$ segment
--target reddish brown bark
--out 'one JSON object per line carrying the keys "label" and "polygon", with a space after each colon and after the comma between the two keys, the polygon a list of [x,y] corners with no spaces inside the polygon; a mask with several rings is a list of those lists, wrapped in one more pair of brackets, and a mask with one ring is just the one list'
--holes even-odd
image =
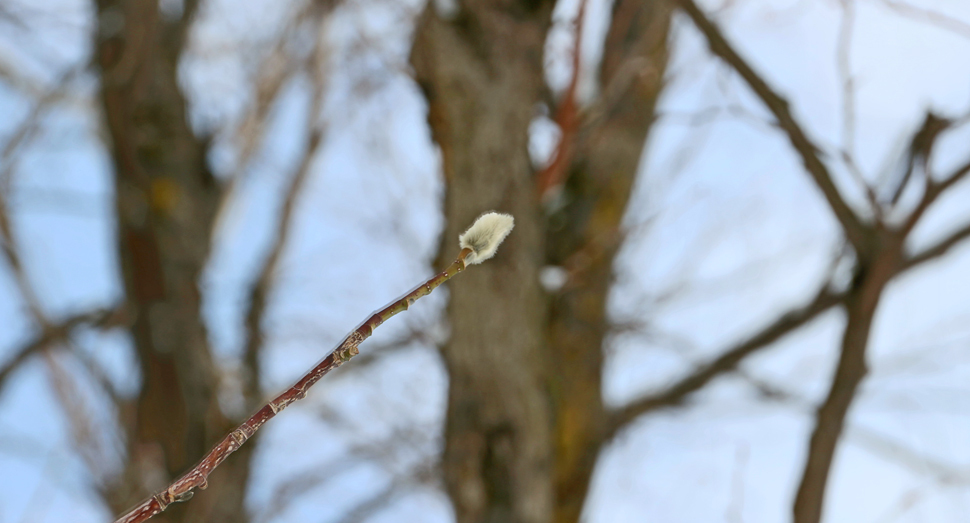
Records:
{"label": "reddish brown bark", "polygon": [[194,489],[207,490],[209,476],[232,454],[240,449],[267,422],[292,403],[305,398],[310,388],[330,371],[348,361],[359,353],[359,345],[373,334],[374,330],[391,317],[407,309],[417,300],[429,294],[439,286],[465,269],[465,258],[472,250],[463,248],[454,262],[441,272],[375,313],[352,332],[326,357],[309,371],[291,387],[279,395],[226,435],[203,457],[201,461],[165,488],[147,498],[117,519],[115,523],[138,523],[146,521],[163,512],[174,503],[187,501],[193,497]]}

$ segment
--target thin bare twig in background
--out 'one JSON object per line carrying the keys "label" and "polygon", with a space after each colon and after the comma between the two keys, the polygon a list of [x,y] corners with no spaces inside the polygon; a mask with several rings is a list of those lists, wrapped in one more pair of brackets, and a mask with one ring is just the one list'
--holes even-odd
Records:
{"label": "thin bare twig in background", "polygon": [[337,521],[337,523],[361,523],[367,521],[372,516],[389,505],[404,493],[406,489],[414,488],[418,485],[434,483],[438,476],[438,469],[435,461],[430,461],[421,464],[403,473],[395,475],[386,487],[363,503],[359,505]]}
{"label": "thin bare twig in background", "polygon": [[[922,198],[903,225],[902,230],[907,234],[912,231],[929,208],[949,189],[967,178],[970,173],[970,160],[968,160],[939,181],[935,180],[931,173],[927,172],[925,178],[925,188]],[[917,132],[913,139],[910,149],[912,151],[921,133]],[[923,159],[924,169],[928,169],[928,162]],[[939,133],[934,133],[932,139],[936,139]]]}
{"label": "thin bare twig in background", "polygon": [[966,38],[970,38],[970,23],[955,18],[939,12],[917,6],[897,0],[877,0],[890,9],[910,19],[918,19],[924,22],[948,31],[959,36]]}
{"label": "thin bare twig in background", "polygon": [[[382,436],[378,441],[365,441],[353,444],[347,449],[342,451],[340,456],[326,463],[313,465],[301,471],[290,474],[288,478],[274,488],[269,498],[271,502],[253,519],[257,523],[267,523],[277,517],[299,497],[315,489],[323,487],[336,476],[364,463],[376,463],[389,472],[393,467],[394,455],[405,448],[426,447],[429,451],[419,460],[418,471],[425,468],[437,470],[435,466],[437,454],[437,445],[429,436],[435,434],[434,428],[425,426],[410,426],[393,430],[386,436]],[[391,473],[400,488],[412,484],[406,479],[417,479],[414,466],[403,473]],[[335,421],[331,416],[327,416],[327,423]],[[416,442],[418,438],[429,441]],[[436,477],[420,483],[433,481]]]}
{"label": "thin bare twig in background", "polygon": [[851,55],[852,39],[855,17],[855,3],[850,0],[841,0],[842,15],[837,46],[837,55],[838,71],[842,85],[842,100],[843,104],[842,111],[842,148],[847,155],[854,157],[855,153],[855,119],[856,115],[855,100],[855,83],[851,65]]}
{"label": "thin bare twig in background", "polygon": [[10,135],[0,153],[0,191],[6,194],[11,194],[11,178],[17,163],[17,153],[23,150],[40,129],[43,116],[56,104],[68,95],[68,88],[73,80],[81,73],[83,69],[77,68],[68,71],[59,77],[52,86],[38,96],[30,111]]}
{"label": "thin bare twig in background", "polygon": [[[322,26],[326,17],[340,4],[341,0],[307,2],[292,14],[288,22],[281,32],[282,36],[277,40],[258,68],[255,81],[256,87],[253,101],[235,132],[235,139],[239,149],[235,162],[236,173],[228,179],[221,195],[217,208],[217,219],[212,223],[218,227],[235,194],[235,188],[240,179],[242,170],[249,164],[266,135],[266,124],[273,106],[286,83],[298,70],[299,60],[295,60],[291,52],[292,43],[286,35],[300,33],[297,26],[307,23]],[[318,35],[313,46],[313,51],[309,54],[319,56],[325,43],[322,35]],[[319,82],[323,82],[322,71],[313,67],[316,73],[312,79],[316,97]]]}
{"label": "thin bare twig in background", "polygon": [[75,327],[86,326],[92,326],[100,328],[107,328],[122,325],[126,322],[124,309],[100,309],[70,316],[48,326],[32,339],[14,351],[14,355],[6,360],[0,367],[0,389],[5,384],[8,377],[20,366],[32,356],[56,344],[66,341]]}
{"label": "thin bare twig in background", "polygon": [[297,202],[310,175],[312,164],[323,141],[324,125],[321,120],[321,111],[325,94],[325,65],[324,38],[317,37],[314,49],[307,58],[307,69],[313,86],[310,106],[306,120],[308,143],[298,166],[285,191],[280,215],[267,256],[263,261],[249,295],[249,307],[245,317],[245,342],[243,352],[243,367],[246,374],[243,390],[247,411],[258,406],[261,398],[259,361],[264,339],[262,329],[269,298],[283,253],[288,243],[297,206]]}
{"label": "thin bare twig in background", "polygon": [[[928,456],[921,454],[890,438],[874,430],[859,425],[850,425],[846,430],[847,437],[861,447],[880,457],[900,465],[919,475],[927,475],[940,484],[970,484],[970,469],[955,467]],[[760,379],[744,371],[738,373],[765,398],[773,401],[786,403],[805,411],[812,411],[813,403],[803,397],[780,386]]]}
{"label": "thin bare twig in background", "polygon": [[827,282],[808,303],[787,313],[708,363],[659,392],[651,394],[633,402],[614,412],[610,418],[607,433],[611,437],[646,412],[678,405],[690,395],[702,388],[719,376],[735,370],[740,362],[751,355],[768,347],[790,333],[809,323],[826,311],[842,303],[846,296],[844,293],[831,291]]}
{"label": "thin bare twig in background", "polygon": [[866,226],[844,200],[835,184],[831,173],[823,161],[819,147],[812,142],[792,114],[788,102],[773,90],[769,86],[733,48],[724,37],[720,30],[706,16],[692,0],[678,0],[678,4],[705,37],[712,52],[731,66],[749,86],[775,117],[779,126],[785,133],[804,164],[806,170],[822,193],[840,224],[847,239],[859,250],[864,249],[866,240]]}
{"label": "thin bare twig in background", "polygon": [[[927,193],[934,183],[930,171],[930,161],[934,145],[939,135],[951,127],[953,122],[945,118],[940,118],[931,111],[928,111],[925,116],[923,122],[911,138],[901,166],[903,170],[900,179],[892,190],[892,194],[888,203],[893,206],[897,204],[904,191],[908,186],[914,172],[918,170],[923,177],[927,186]],[[917,212],[912,215],[911,219],[918,219],[920,212],[925,209],[918,207]],[[932,203],[932,199],[926,201],[927,206]],[[928,195],[924,194],[924,199]]]}
{"label": "thin bare twig in background", "polygon": [[865,194],[871,209],[877,220],[882,220],[882,209],[872,185],[868,182],[856,159],[856,115],[855,92],[855,79],[852,73],[851,60],[851,53],[855,20],[855,4],[853,0],[841,0],[842,18],[840,25],[836,55],[837,67],[842,86],[842,137],[841,156],[849,172],[859,185]]}
{"label": "thin bare twig in background", "polygon": [[[91,417],[86,414],[88,409],[73,380],[63,369],[50,349],[59,342],[68,342],[74,327],[84,324],[92,326],[119,319],[110,311],[96,311],[71,317],[58,323],[52,322],[44,312],[37,294],[30,282],[14,237],[12,224],[4,196],[5,192],[0,192],[0,248],[22,299],[26,304],[30,318],[41,331],[39,336],[17,351],[11,360],[0,369],[0,387],[11,373],[36,353],[43,354],[55,395],[71,428],[76,449],[92,474],[102,483],[108,478],[108,472],[105,468],[107,452],[97,437]],[[27,125],[34,125],[40,113],[35,113],[27,119]],[[8,155],[13,149],[8,147],[4,153]],[[47,104],[38,104],[38,109]]]}

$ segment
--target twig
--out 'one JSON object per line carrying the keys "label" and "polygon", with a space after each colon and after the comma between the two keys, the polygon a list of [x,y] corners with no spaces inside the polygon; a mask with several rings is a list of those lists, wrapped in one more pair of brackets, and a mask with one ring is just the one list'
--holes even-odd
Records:
{"label": "twig", "polygon": [[855,88],[851,65],[851,51],[855,14],[854,3],[847,0],[841,0],[842,16],[837,47],[837,54],[838,72],[842,82],[843,114],[842,146],[844,153],[848,156],[853,157],[855,152]]}
{"label": "twig", "polygon": [[243,390],[247,410],[257,405],[261,395],[260,386],[259,357],[264,344],[262,327],[273,285],[273,281],[288,243],[297,207],[297,202],[310,175],[313,161],[323,142],[325,124],[319,122],[324,93],[322,62],[322,38],[317,38],[316,47],[307,59],[313,88],[311,106],[306,116],[308,137],[308,145],[284,195],[282,206],[271,245],[250,291],[249,307],[245,317],[245,341],[242,360],[245,376]]}
{"label": "twig", "polygon": [[851,288],[845,302],[847,322],[842,335],[839,358],[827,396],[817,408],[814,427],[809,442],[807,456],[793,506],[793,522],[798,523],[820,523],[832,464],[843,432],[848,412],[867,373],[866,351],[870,335],[873,318],[886,285],[893,274],[876,266],[867,273],[875,276],[864,276]]}
{"label": "twig", "polygon": [[910,215],[903,226],[902,232],[907,235],[918,223],[925,213],[941,195],[954,185],[967,178],[970,173],[970,161],[967,161],[951,173],[941,181],[935,181],[927,172],[926,181],[926,187],[922,198]]}
{"label": "twig", "polygon": [[117,519],[115,523],[141,523],[165,510],[170,504],[190,500],[195,488],[206,489],[208,475],[257,432],[261,426],[295,401],[305,398],[309,389],[327,373],[348,361],[359,353],[359,345],[373,334],[375,329],[393,316],[408,309],[418,299],[429,294],[439,286],[465,269],[467,264],[477,264],[492,257],[498,246],[512,229],[512,216],[488,213],[479,218],[460,238],[461,250],[454,262],[441,272],[374,314],[346,337],[332,352],[308,372],[290,388],[276,397],[226,436],[194,467],[172,483],[164,490],[146,499],[127,513]]}
{"label": "twig", "polygon": [[829,309],[842,303],[845,298],[845,292],[836,293],[831,291],[826,283],[809,303],[784,315],[754,335],[660,392],[642,398],[616,411],[611,417],[607,431],[607,439],[615,435],[628,424],[647,412],[665,407],[674,406],[721,375],[736,369],[739,363],[752,354],[766,347],[808,323]]}
{"label": "twig", "polygon": [[[280,38],[274,43],[272,48],[260,62],[253,82],[256,86],[252,103],[235,132],[234,140],[238,149],[233,169],[237,172],[227,179],[219,197],[213,228],[218,228],[223,221],[244,175],[243,171],[256,153],[265,137],[265,127],[273,106],[287,82],[298,69],[291,49],[302,46],[294,46],[292,41],[284,36]],[[304,23],[322,24],[325,16],[331,12],[339,5],[339,1],[307,2],[292,14],[281,34],[302,34],[299,26]],[[316,38],[315,49],[310,55],[319,54],[319,49],[324,43],[322,38]],[[317,85],[317,78],[313,78],[313,83]]]}
{"label": "twig", "polygon": [[881,3],[890,9],[902,15],[912,19],[919,18],[926,23],[951,32],[959,36],[966,38],[970,38],[970,24],[958,19],[933,10],[918,7],[896,0],[881,0]]}
{"label": "twig", "polygon": [[[336,476],[362,464],[374,463],[392,474],[390,461],[395,458],[392,454],[401,450],[400,442],[414,440],[435,433],[427,427],[421,425],[397,428],[378,440],[354,444],[339,457],[324,464],[315,464],[305,470],[292,474],[273,491],[270,497],[271,501],[258,517],[253,518],[254,523],[266,523],[276,518],[297,499],[313,489],[324,487]],[[421,463],[436,462],[437,449],[430,437],[424,446],[432,450],[423,453]],[[410,450],[417,444],[403,446]],[[399,472],[392,475],[398,476]]]}
{"label": "twig", "polygon": [[[847,436],[857,444],[875,455],[894,462],[918,474],[930,476],[940,484],[970,484],[970,469],[963,467],[955,467],[926,455],[921,454],[886,436],[860,425],[850,425],[846,427]],[[780,386],[766,381],[745,372],[738,372],[740,376],[751,385],[765,398],[772,401],[790,404],[805,412],[812,410],[812,402],[804,397]]]}
{"label": "twig", "polygon": [[0,152],[0,190],[7,194],[11,192],[10,182],[14,171],[17,165],[17,153],[21,153],[42,127],[42,120],[46,113],[57,103],[68,95],[68,88],[73,80],[83,72],[83,68],[76,68],[66,72],[59,77],[54,85],[39,95],[28,114],[12,132]]}
{"label": "twig", "polygon": [[864,191],[868,201],[877,220],[882,220],[882,210],[873,187],[869,184],[855,159],[856,143],[856,121],[855,80],[852,74],[851,59],[851,51],[854,25],[855,21],[855,3],[851,0],[841,0],[842,16],[837,46],[837,56],[838,72],[842,85],[842,122],[843,126],[841,156],[849,172]]}
{"label": "twig", "polygon": [[347,514],[340,518],[336,523],[358,523],[366,521],[373,515],[389,505],[404,494],[407,489],[412,489],[424,484],[430,484],[435,480],[438,473],[436,463],[432,462],[420,464],[412,470],[396,475],[386,487],[353,509]]}
{"label": "twig", "polygon": [[865,250],[868,228],[844,200],[833,180],[831,173],[822,160],[820,150],[809,138],[791,113],[788,102],[773,90],[767,83],[737,52],[726,39],[719,28],[703,13],[693,0],[676,0],[677,5],[690,17],[695,26],[706,39],[711,52],[728,64],[736,71],[777,120],[778,126],[784,131],[796,152],[800,156],[806,170],[822,193],[840,224],[846,237],[858,251]]}
{"label": "twig", "polygon": [[952,248],[959,244],[970,237],[970,223],[962,227],[934,245],[917,254],[908,257],[904,263],[903,270],[907,270],[931,260],[944,255]]}
{"label": "twig", "polygon": [[0,366],[0,387],[2,387],[9,375],[33,355],[45,349],[53,344],[67,339],[74,328],[83,325],[90,325],[104,327],[123,324],[125,320],[125,314],[123,309],[106,309],[93,311],[71,316],[57,323],[48,326],[41,331],[39,335],[15,352],[14,356],[10,358]]}

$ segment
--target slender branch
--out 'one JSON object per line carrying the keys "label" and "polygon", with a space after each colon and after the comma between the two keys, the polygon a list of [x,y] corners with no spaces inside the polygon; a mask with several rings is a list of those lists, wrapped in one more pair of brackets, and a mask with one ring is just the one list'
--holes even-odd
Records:
{"label": "slender branch", "polygon": [[[258,516],[253,518],[254,523],[266,523],[276,518],[296,500],[312,490],[325,486],[338,475],[362,464],[376,464],[390,473],[395,462],[401,462],[400,456],[396,455],[402,450],[413,451],[420,445],[422,449],[427,448],[429,452],[423,452],[421,463],[436,463],[437,447],[429,436],[436,432],[424,425],[395,428],[386,436],[374,441],[366,441],[352,444],[340,457],[323,464],[315,464],[302,471],[294,473],[272,491],[269,505]],[[348,420],[340,419],[338,423],[348,425]],[[419,438],[426,441],[417,442]],[[335,420],[327,419],[328,423]],[[359,364],[359,358],[354,366]]]}
{"label": "slender branch", "polygon": [[939,12],[919,7],[903,2],[896,0],[881,0],[882,3],[890,9],[910,19],[920,19],[927,24],[934,25],[942,29],[949,31],[954,34],[966,38],[970,38],[970,24],[954,17],[949,16]]}
{"label": "slender branch", "polygon": [[49,323],[41,307],[39,299],[29,281],[22,260],[16,247],[9,213],[4,197],[0,194],[0,252],[10,268],[11,273],[19,292],[27,307],[30,316],[42,329],[46,329]]}
{"label": "slender branch", "polygon": [[[123,311],[119,309],[111,310],[96,310],[72,316],[56,323],[50,321],[42,309],[39,298],[30,282],[22,259],[16,245],[6,198],[0,190],[0,253],[9,267],[18,290],[27,307],[30,317],[39,327],[41,331],[39,335],[16,352],[13,357],[0,367],[0,387],[2,387],[9,375],[33,354],[67,338],[74,327],[86,323],[101,324],[113,319],[117,321]],[[9,162],[9,157],[16,148],[8,144],[2,155],[4,160]],[[37,104],[38,109],[45,106],[46,102]]]}
{"label": "slender branch", "polygon": [[[929,174],[929,160],[938,136],[952,125],[952,121],[937,117],[932,111],[928,111],[925,116],[923,122],[910,139],[906,153],[901,177],[889,199],[890,205],[896,205],[904,192],[915,170],[919,167],[929,186],[931,178]],[[929,195],[924,194],[924,199]]]}
{"label": "slender branch", "polygon": [[[846,436],[862,447],[887,460],[891,460],[915,473],[931,475],[940,484],[970,484],[970,469],[954,467],[928,456],[919,453],[879,433],[861,426],[847,423]],[[807,413],[813,409],[813,402],[781,386],[766,381],[745,372],[737,373],[767,400],[789,404]]]}
{"label": "slender branch", "polygon": [[[237,187],[243,176],[242,172],[262,144],[266,136],[265,128],[273,106],[287,82],[298,69],[298,62],[293,55],[294,43],[287,35],[302,35],[299,25],[308,23],[320,25],[326,15],[333,11],[341,4],[341,0],[306,2],[293,12],[284,28],[280,31],[281,37],[277,39],[255,69],[257,71],[251,83],[256,86],[252,102],[243,116],[233,138],[238,149],[233,168],[237,172],[227,179],[220,194],[213,226],[218,227],[222,222],[231,203],[236,197]],[[310,55],[319,54],[319,47],[326,43],[317,38],[315,44],[318,48]],[[315,89],[319,87],[317,78],[314,78]]]}
{"label": "slender branch", "polygon": [[873,317],[885,284],[881,279],[868,278],[863,284],[854,288],[846,299],[847,323],[843,333],[839,360],[826,398],[818,408],[802,475],[793,505],[793,522],[798,523],[820,523],[827,485],[835,453],[842,434],[848,411],[867,372],[866,353]]}
{"label": "slender branch", "polygon": [[677,0],[678,5],[690,17],[694,24],[707,40],[710,50],[727,63],[736,71],[775,117],[779,126],[786,134],[793,147],[801,158],[805,168],[821,191],[851,244],[859,251],[866,250],[867,227],[844,200],[834,182],[831,174],[821,158],[820,150],[807,136],[790,112],[788,102],[774,91],[765,81],[733,48],[716,25],[706,17],[693,0]]}
{"label": "slender branch", "polygon": [[413,489],[423,484],[429,484],[433,482],[438,472],[435,460],[421,464],[411,470],[396,475],[386,487],[356,507],[339,519],[335,523],[359,523],[367,521],[374,515],[400,497],[409,489]]}
{"label": "slender branch", "polygon": [[917,254],[911,256],[906,259],[903,265],[902,271],[908,270],[921,264],[944,255],[952,248],[970,237],[970,224],[967,224],[936,244]]}
{"label": "slender branch", "polygon": [[71,316],[57,323],[49,325],[41,331],[39,335],[17,350],[13,356],[0,366],[0,389],[4,384],[8,377],[22,364],[32,356],[56,343],[66,340],[74,328],[83,325],[89,325],[103,327],[121,324],[124,318],[124,311],[120,309],[103,309]]}
{"label": "slender branch", "polygon": [[938,189],[941,192],[945,191],[957,183],[967,178],[969,172],[970,174],[970,160],[969,160],[958,167],[940,182],[934,184]]}
{"label": "slender branch", "polygon": [[142,522],[165,510],[171,503],[185,501],[191,498],[195,487],[203,489],[207,488],[207,479],[214,469],[252,437],[261,426],[295,401],[305,398],[309,388],[330,371],[348,361],[359,353],[359,344],[370,337],[375,329],[391,317],[407,309],[418,299],[429,294],[437,287],[466,268],[466,256],[471,263],[484,257],[477,247],[465,247],[460,252],[456,260],[443,271],[375,313],[352,332],[326,357],[308,372],[290,388],[276,397],[225,437],[194,467],[175,481],[166,489],[150,497],[117,519],[115,523],[133,523]]}
{"label": "slender branch", "polygon": [[867,180],[856,160],[856,120],[855,79],[852,73],[851,60],[851,52],[855,21],[855,6],[852,0],[840,0],[842,12],[836,55],[837,67],[842,86],[842,146],[841,157],[849,172],[864,191],[870,206],[877,220],[882,220],[882,210],[875,192],[872,186]]}
{"label": "slender branch", "polygon": [[931,176],[927,176],[926,188],[922,198],[905,222],[902,229],[903,233],[907,234],[912,231],[926,212],[939,198],[944,193],[953,186],[958,183],[967,178],[970,173],[970,160],[958,167],[942,180],[938,182],[934,181]]}
{"label": "slender branch", "polygon": [[298,199],[310,175],[313,160],[323,142],[324,124],[320,123],[320,115],[324,94],[322,63],[322,38],[317,38],[316,47],[307,60],[313,86],[311,107],[306,116],[308,144],[299,165],[286,190],[272,244],[250,292],[249,308],[245,320],[246,340],[242,358],[246,376],[243,387],[247,408],[255,406],[260,397],[260,376],[258,359],[264,343],[262,325],[276,273],[289,239]]}
{"label": "slender branch", "polygon": [[847,293],[842,292],[834,293],[825,285],[810,302],[782,316],[759,332],[700,367],[693,372],[662,391],[646,396],[614,412],[608,424],[606,440],[610,439],[631,422],[645,413],[665,407],[677,405],[691,394],[699,390],[721,375],[736,369],[739,363],[752,354],[767,347],[791,332],[808,323],[830,308],[843,303]]}
{"label": "slender branch", "polygon": [[83,72],[83,68],[74,68],[61,75],[52,86],[38,96],[29,113],[13,131],[0,151],[0,190],[7,194],[11,191],[10,182],[14,171],[18,163],[17,157],[33,139],[41,128],[43,118],[50,109],[68,95],[68,88],[73,80]]}
{"label": "slender branch", "polygon": [[856,115],[855,96],[855,82],[852,74],[851,59],[851,51],[854,25],[855,21],[855,9],[853,1],[841,0],[842,18],[840,26],[837,48],[837,55],[838,71],[842,84],[843,120],[842,139],[844,154],[854,158],[855,150],[855,119]]}
{"label": "slender branch", "polygon": [[850,427],[847,434],[859,444],[879,456],[893,461],[909,469],[914,473],[932,476],[939,484],[954,484],[965,485],[970,484],[970,469],[963,467],[957,467],[933,457],[925,455],[905,446],[901,443],[872,430],[861,427]]}

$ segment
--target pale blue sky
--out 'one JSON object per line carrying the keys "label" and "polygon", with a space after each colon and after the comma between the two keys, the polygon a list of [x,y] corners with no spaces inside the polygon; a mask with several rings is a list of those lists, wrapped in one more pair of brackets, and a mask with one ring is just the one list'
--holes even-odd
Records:
{"label": "pale blue sky", "polygon": [[[615,405],[660,386],[805,298],[820,282],[839,246],[836,223],[784,138],[767,124],[766,111],[732,72],[712,58],[687,19],[677,18],[669,80],[627,221],[633,231],[618,264],[618,285],[610,305],[617,320],[646,320],[650,332],[619,336],[610,342],[604,393]],[[407,48],[417,1],[359,0],[344,4],[331,23],[332,72],[325,113],[328,135],[302,199],[267,319],[266,390],[271,393],[289,384],[365,316],[429,274],[442,226],[438,154],[429,137],[421,94],[407,75]],[[962,248],[894,283],[878,314],[871,344],[871,373],[850,416],[849,429],[833,468],[826,522],[962,522],[970,518],[970,417],[969,390],[970,248]],[[605,452],[595,479],[586,517],[592,522],[774,522],[787,520],[813,417],[804,406],[764,402],[741,378],[725,377],[697,396],[688,407],[637,422]],[[329,503],[364,499],[435,453],[448,380],[433,349],[417,344],[365,370],[342,369],[265,429],[249,502],[258,512],[269,505],[284,480],[308,469],[334,470],[336,478],[296,499],[272,521],[331,521],[343,508]],[[120,293],[112,251],[111,180],[90,79],[81,78],[70,96],[44,119],[43,130],[20,157],[9,198],[30,276],[51,315],[112,303]],[[857,0],[849,64],[856,84],[855,151],[870,182],[888,176],[887,163],[929,107],[951,117],[970,110],[970,37],[900,14],[890,0]],[[288,86],[272,117],[269,137],[248,165],[234,169],[231,136],[222,133],[212,160],[224,174],[241,176],[237,196],[226,213],[202,287],[213,346],[228,366],[239,349],[245,289],[269,241],[280,193],[303,146],[307,83],[299,79]],[[836,54],[843,10],[837,0],[738,0],[705,3],[705,7],[729,6],[716,15],[732,42],[786,97],[811,136],[830,153],[845,143],[842,93]],[[111,516],[90,499],[89,476],[71,450],[70,436],[39,360],[16,374],[0,395],[0,521],[107,521]],[[251,95],[249,84],[266,44],[285,18],[286,2],[209,0],[183,69],[197,127],[209,129],[236,125]],[[82,0],[47,0],[30,4],[31,32],[0,29],[0,64],[15,64],[44,86],[65,66],[86,58],[91,16]],[[843,318],[833,311],[743,366],[746,372],[815,401],[826,393]],[[450,521],[448,502],[434,484],[409,489],[370,521]],[[138,386],[124,335],[87,333],[78,339],[123,392]],[[5,269],[0,276],[0,358],[29,336],[26,316]],[[918,232],[916,248],[970,219],[970,184],[964,183],[932,213]],[[427,327],[435,338],[446,332],[434,319],[448,293],[442,292],[388,323],[372,343],[386,341],[412,324]],[[354,438],[378,442],[402,432],[410,444],[369,461],[341,461]],[[26,98],[0,83],[1,141],[26,113]],[[568,31],[557,30],[549,45],[549,79],[558,86],[567,73],[558,54],[568,44]],[[968,158],[967,131],[943,141],[937,159],[941,167]],[[910,463],[882,452],[866,438],[867,430],[898,442],[924,458]],[[911,5],[937,10],[970,23],[970,5],[958,0],[910,0]],[[594,0],[590,6],[588,60],[594,60],[607,2]],[[829,158],[840,185],[855,203],[862,195],[834,154]],[[932,459],[964,472],[964,481],[942,484],[934,479]],[[724,111],[710,121],[690,123],[700,110],[740,106],[742,116]],[[81,382],[95,416],[105,416],[95,389]],[[561,5],[556,18],[568,19],[576,2]],[[336,413],[321,410],[344,397]]]}

